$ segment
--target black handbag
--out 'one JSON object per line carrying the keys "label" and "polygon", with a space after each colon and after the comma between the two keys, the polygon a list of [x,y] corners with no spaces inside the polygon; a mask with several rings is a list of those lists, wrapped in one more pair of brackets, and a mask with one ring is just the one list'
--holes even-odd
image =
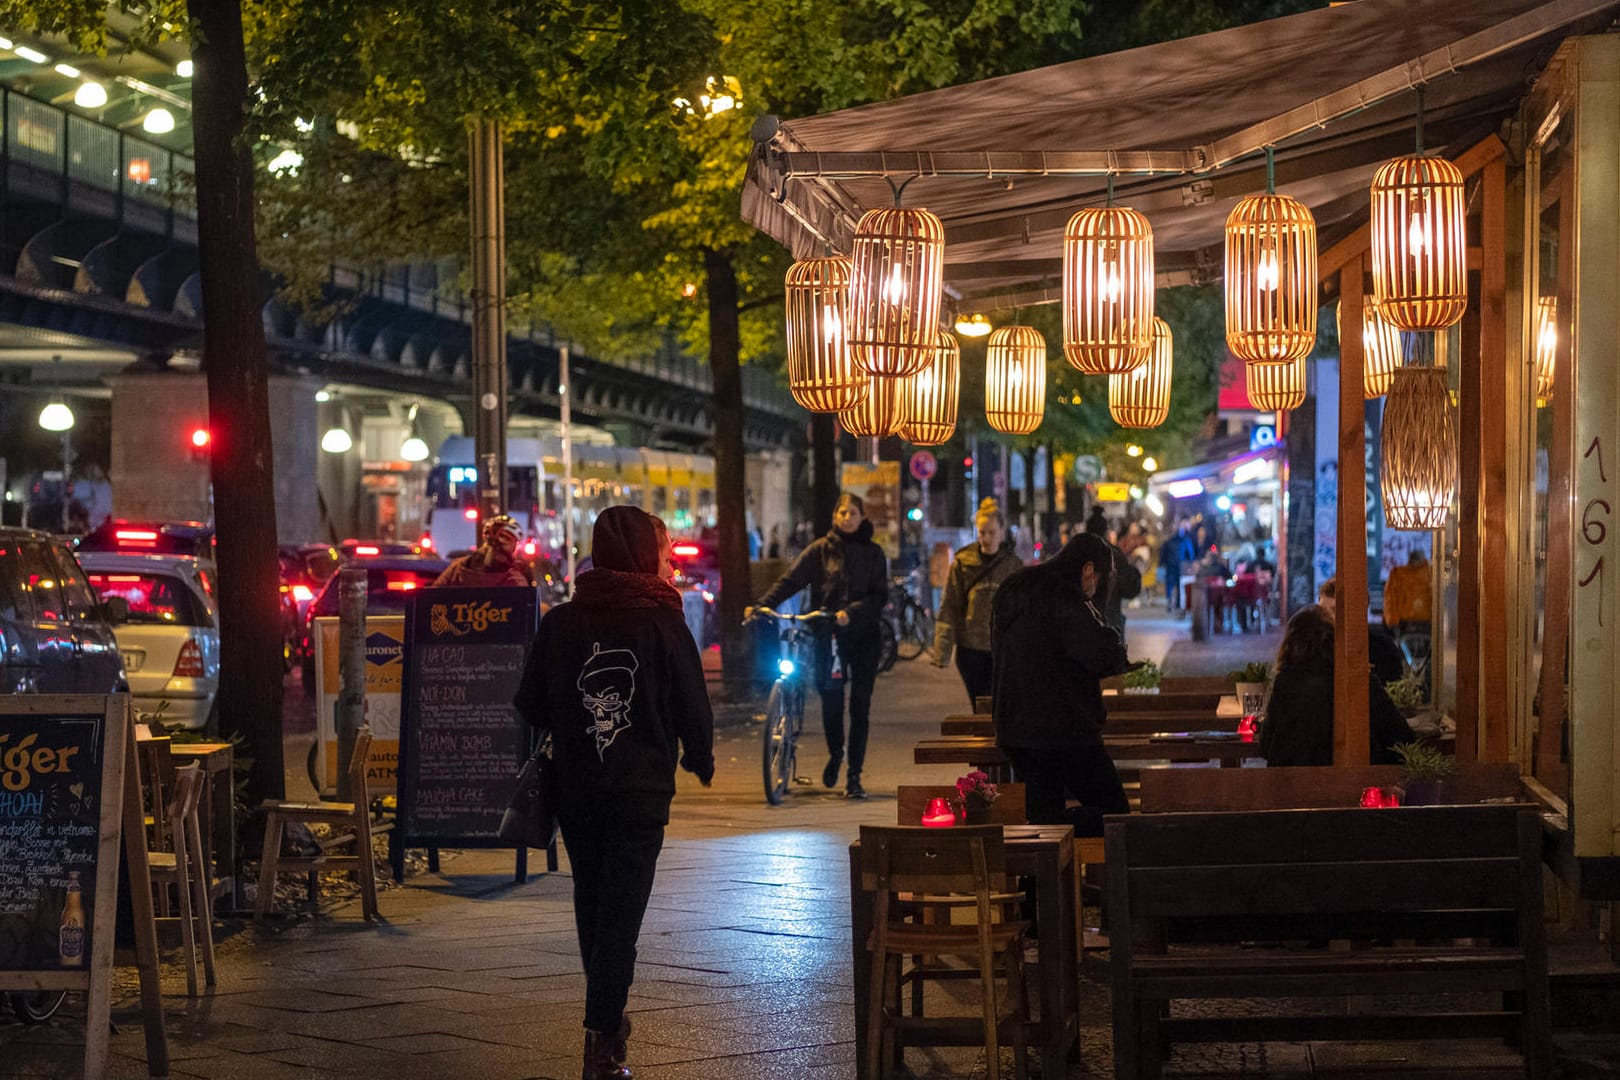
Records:
{"label": "black handbag", "polygon": [[556,841],[557,823],[544,791],[543,770],[550,762],[553,750],[551,733],[547,732],[534,753],[518,774],[516,788],[502,817],[497,834],[499,839],[516,847],[548,848]]}

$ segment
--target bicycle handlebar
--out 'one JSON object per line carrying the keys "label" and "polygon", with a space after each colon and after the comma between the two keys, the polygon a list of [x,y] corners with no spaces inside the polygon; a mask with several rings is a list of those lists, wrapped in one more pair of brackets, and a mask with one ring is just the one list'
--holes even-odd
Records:
{"label": "bicycle handlebar", "polygon": [[766,617],[789,622],[807,622],[818,621],[835,618],[835,613],[826,611],[817,611],[799,614],[782,613],[763,606],[754,608],[751,618]]}

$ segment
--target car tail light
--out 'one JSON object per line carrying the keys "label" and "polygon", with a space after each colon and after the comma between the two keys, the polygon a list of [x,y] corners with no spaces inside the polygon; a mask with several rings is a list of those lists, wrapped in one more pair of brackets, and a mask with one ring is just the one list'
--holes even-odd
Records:
{"label": "car tail light", "polygon": [[686,543],[678,543],[673,546],[673,554],[678,557],[687,558],[692,558],[697,557],[702,552],[698,545]]}
{"label": "car tail light", "polygon": [[313,592],[308,586],[301,584],[295,584],[291,590],[293,596],[296,602],[301,603],[306,603],[312,600],[314,596]]}
{"label": "car tail light", "polygon": [[465,520],[476,521],[479,517],[477,508],[469,508],[464,511]]}
{"label": "car tail light", "polygon": [[523,549],[525,557],[532,557],[536,555],[537,551],[537,547],[536,543],[533,539],[529,539],[524,544]]}
{"label": "car tail light", "polygon": [[355,551],[356,556],[378,556],[380,553],[380,548],[373,545],[356,545]]}
{"label": "car tail light", "polygon": [[396,580],[387,582],[387,588],[392,591],[413,591],[419,587],[419,583],[413,580]]}
{"label": "car tail light", "polygon": [[433,539],[430,533],[424,533],[421,537],[419,543],[422,549],[429,551],[434,550],[434,544]]}
{"label": "car tail light", "polygon": [[176,662],[173,672],[173,677],[199,678],[205,675],[201,650],[195,639],[188,639],[182,648]]}
{"label": "car tail light", "polygon": [[117,529],[114,534],[117,541],[134,545],[154,545],[158,539],[158,533],[151,530],[125,529]]}

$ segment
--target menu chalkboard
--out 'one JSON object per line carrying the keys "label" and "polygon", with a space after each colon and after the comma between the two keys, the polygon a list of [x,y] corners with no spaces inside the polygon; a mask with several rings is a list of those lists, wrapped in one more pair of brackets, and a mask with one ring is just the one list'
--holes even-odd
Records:
{"label": "menu chalkboard", "polygon": [[506,847],[496,836],[500,820],[513,791],[514,778],[531,750],[529,733],[512,704],[522,676],[527,650],[536,627],[536,591],[522,588],[427,589],[415,594],[407,611],[404,685],[401,715],[397,853],[408,847]]}
{"label": "menu chalkboard", "polygon": [[106,722],[103,715],[65,717],[4,715],[0,717],[0,971],[81,971],[90,964],[102,816],[102,788]]}

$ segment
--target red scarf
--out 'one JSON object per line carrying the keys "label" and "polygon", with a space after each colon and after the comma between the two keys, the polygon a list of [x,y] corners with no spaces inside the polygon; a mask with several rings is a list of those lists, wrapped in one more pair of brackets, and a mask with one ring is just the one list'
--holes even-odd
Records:
{"label": "red scarf", "polygon": [[575,584],[574,601],[590,607],[629,609],[667,608],[676,611],[682,611],[682,596],[671,584],[651,574],[621,571],[597,567],[580,574]]}

